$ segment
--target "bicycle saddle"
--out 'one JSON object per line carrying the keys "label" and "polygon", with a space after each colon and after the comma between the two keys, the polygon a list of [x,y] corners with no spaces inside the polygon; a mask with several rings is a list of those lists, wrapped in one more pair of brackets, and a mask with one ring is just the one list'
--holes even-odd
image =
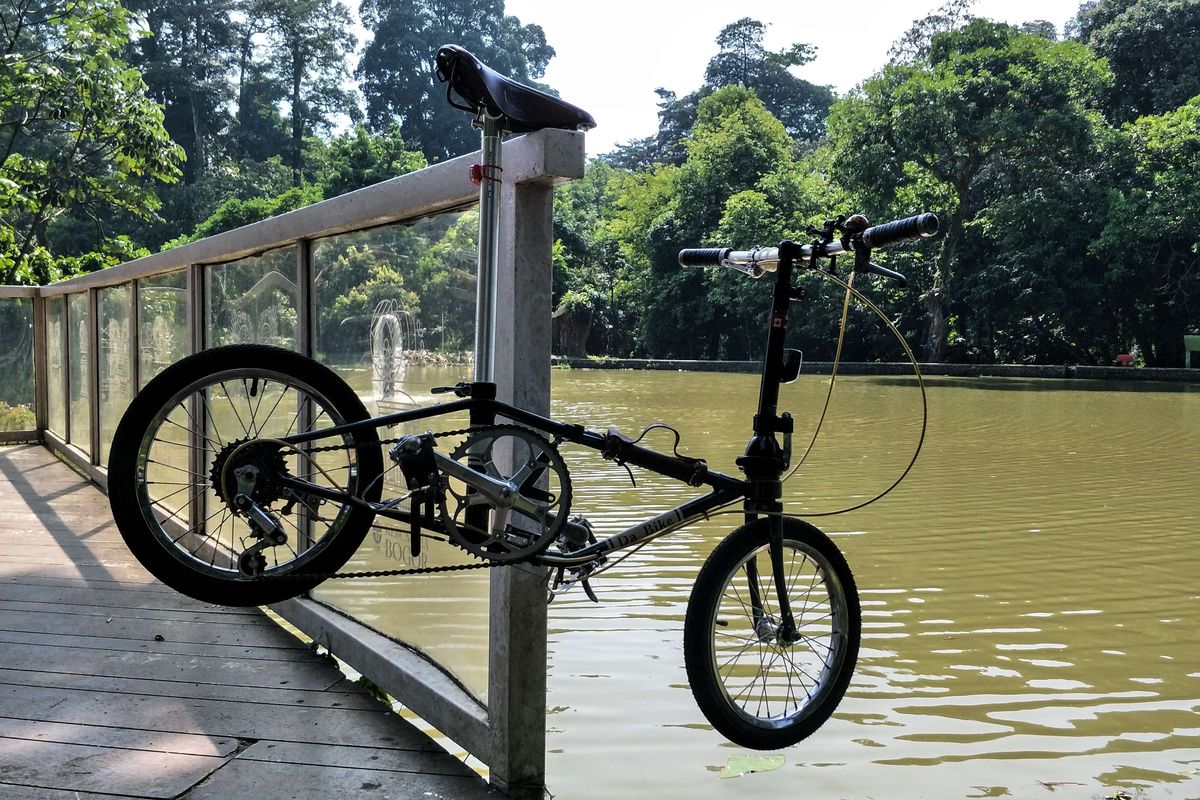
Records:
{"label": "bicycle saddle", "polygon": [[525,133],[547,128],[574,130],[587,130],[596,126],[594,118],[587,112],[558,98],[519,83],[489,68],[467,50],[457,45],[444,45],[438,51],[436,57],[436,76],[466,103],[466,106],[449,100],[454,107],[476,113],[483,107],[488,114],[505,119],[504,128],[513,133]]}

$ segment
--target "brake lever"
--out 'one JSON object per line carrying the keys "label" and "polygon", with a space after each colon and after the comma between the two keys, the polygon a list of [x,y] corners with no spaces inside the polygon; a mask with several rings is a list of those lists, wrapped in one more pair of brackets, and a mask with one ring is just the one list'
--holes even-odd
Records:
{"label": "brake lever", "polygon": [[900,289],[907,287],[907,279],[903,274],[883,267],[871,262],[867,261],[862,264],[856,264],[854,268],[855,272],[866,272],[891,279],[897,283]]}
{"label": "brake lever", "polygon": [[907,287],[907,279],[903,274],[881,266],[870,261],[871,250],[862,247],[861,240],[858,240],[858,247],[854,249],[854,264],[851,272],[865,272],[892,279],[901,288]]}

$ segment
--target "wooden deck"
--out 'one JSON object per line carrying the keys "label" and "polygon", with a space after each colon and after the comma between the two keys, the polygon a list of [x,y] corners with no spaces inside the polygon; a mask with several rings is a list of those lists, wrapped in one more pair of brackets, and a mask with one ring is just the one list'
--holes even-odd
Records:
{"label": "wooden deck", "polygon": [[38,445],[0,447],[0,800],[115,798],[359,798],[500,798],[472,771],[345,678],[329,660],[317,656],[257,610],[206,606],[169,590],[149,576],[128,554],[111,520],[106,496]]}

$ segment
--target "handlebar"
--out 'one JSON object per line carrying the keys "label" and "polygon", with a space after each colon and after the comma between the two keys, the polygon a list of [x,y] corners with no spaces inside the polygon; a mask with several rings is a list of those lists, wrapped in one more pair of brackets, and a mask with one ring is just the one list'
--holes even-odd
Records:
{"label": "handlebar", "polygon": [[939,231],[939,221],[934,213],[925,213],[871,227],[862,232],[860,240],[870,250],[910,240],[934,236]]}
{"label": "handlebar", "polygon": [[[939,228],[938,218],[932,213],[924,213],[904,219],[869,227],[862,231],[845,235],[839,240],[830,241],[819,247],[818,257],[833,257],[847,252],[866,251],[935,235]],[[679,264],[684,267],[702,268],[721,266],[737,270],[756,278],[767,272],[774,272],[780,259],[779,247],[757,247],[750,250],[735,250],[731,248],[691,248],[680,250],[678,257]],[[813,257],[814,244],[798,245],[798,257],[807,261]],[[871,270],[894,277],[903,277],[877,267]]]}

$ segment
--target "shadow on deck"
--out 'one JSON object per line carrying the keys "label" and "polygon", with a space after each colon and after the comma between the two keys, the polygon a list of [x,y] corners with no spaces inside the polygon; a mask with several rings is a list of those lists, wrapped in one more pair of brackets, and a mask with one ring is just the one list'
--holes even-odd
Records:
{"label": "shadow on deck", "polygon": [[103,494],[39,445],[0,447],[0,800],[60,798],[320,798],[500,798],[474,772],[346,679],[330,661],[318,656],[256,609],[235,609],[201,604],[165,588],[136,563],[120,541]]}

